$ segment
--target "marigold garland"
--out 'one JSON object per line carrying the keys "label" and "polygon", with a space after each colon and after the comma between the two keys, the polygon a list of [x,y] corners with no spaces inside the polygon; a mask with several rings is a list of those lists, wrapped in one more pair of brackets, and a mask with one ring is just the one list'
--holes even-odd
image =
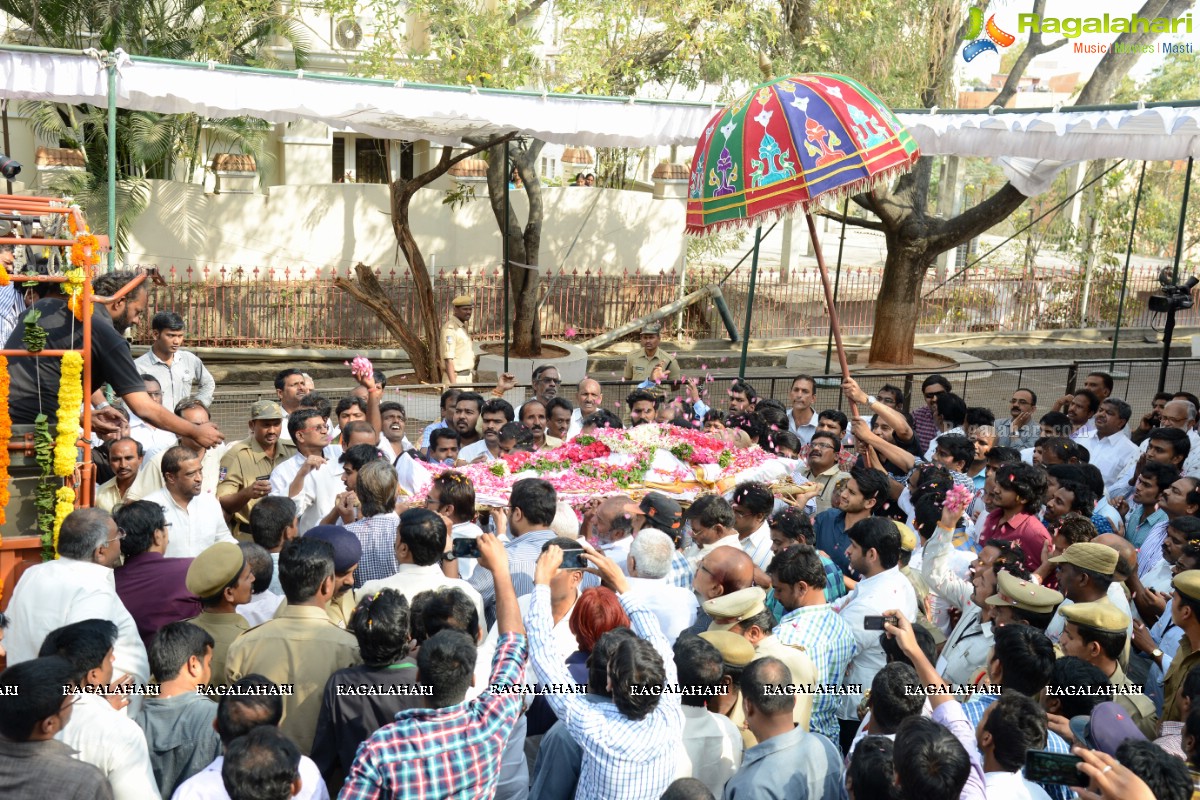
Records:
{"label": "marigold garland", "polygon": [[0,267],[0,287],[8,286],[11,282],[9,274],[6,268]]}
{"label": "marigold garland", "polygon": [[82,379],[83,358],[79,352],[69,351],[63,354],[58,400],[59,404],[57,415],[57,438],[54,451],[54,474],[60,477],[68,477],[74,473],[77,460],[77,444],[80,434],[80,420],[83,400]]}
{"label": "marigold garland", "polygon": [[75,510],[75,503],[76,495],[74,489],[68,486],[61,486],[55,493],[55,504],[53,530],[53,539],[54,557],[58,559],[58,545],[61,526],[66,517]]}
{"label": "marigold garland", "polygon": [[70,262],[77,267],[86,268],[98,265],[100,261],[100,252],[98,239],[95,235],[88,233],[76,235],[75,241],[70,248]]}
{"label": "marigold garland", "polygon": [[6,358],[0,355],[0,526],[6,522],[6,509],[9,502],[9,484],[10,478],[8,470],[10,463],[8,447],[12,434],[12,425],[9,410],[9,400],[10,382]]}
{"label": "marigold garland", "polygon": [[68,306],[77,320],[82,321],[82,288],[88,273],[83,269],[78,267],[67,271],[64,275],[66,279],[63,284],[63,292],[69,295]]}

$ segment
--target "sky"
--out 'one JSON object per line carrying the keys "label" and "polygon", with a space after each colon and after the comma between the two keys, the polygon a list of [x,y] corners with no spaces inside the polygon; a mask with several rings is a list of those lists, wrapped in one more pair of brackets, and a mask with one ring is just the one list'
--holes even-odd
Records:
{"label": "sky", "polygon": [[[1026,74],[1056,74],[1080,71],[1084,80],[1104,55],[1102,53],[1086,54],[1073,52],[1072,43],[1094,44],[1111,42],[1117,35],[1111,34],[1082,34],[1065,45],[1035,61],[1035,68]],[[1106,12],[1111,16],[1130,16],[1143,4],[1142,0],[1047,0],[1044,17],[1102,17]],[[1028,0],[993,0],[985,13],[985,20],[994,14],[998,27],[1017,37],[1018,42],[1028,35],[1018,33],[1018,13],[1028,13],[1032,5]],[[978,78],[986,81],[991,74],[999,70],[1000,53],[984,52],[969,63],[962,63],[960,75],[963,80]],[[1127,58],[1139,58],[1130,76],[1140,81],[1165,60],[1176,56],[1157,52],[1143,56],[1126,55]],[[1200,10],[1193,5],[1192,34],[1163,35],[1159,41],[1192,42],[1194,51],[1200,52]],[[1054,34],[1042,34],[1045,40],[1052,41],[1059,37]]]}

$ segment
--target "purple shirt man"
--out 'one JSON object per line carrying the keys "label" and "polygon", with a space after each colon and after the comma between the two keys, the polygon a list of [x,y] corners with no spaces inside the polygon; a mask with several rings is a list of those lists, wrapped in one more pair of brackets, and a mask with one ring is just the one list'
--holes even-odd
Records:
{"label": "purple shirt man", "polygon": [[167,558],[160,552],[148,551],[125,559],[125,564],[114,572],[117,595],[135,621],[139,633],[148,651],[158,629],[171,622],[189,619],[201,613],[200,599],[188,592],[185,585],[186,575],[193,558]]}

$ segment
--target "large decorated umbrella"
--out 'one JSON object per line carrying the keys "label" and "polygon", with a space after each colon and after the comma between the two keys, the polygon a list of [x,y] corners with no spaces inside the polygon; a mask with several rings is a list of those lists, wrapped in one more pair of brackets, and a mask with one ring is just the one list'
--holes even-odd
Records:
{"label": "large decorated umbrella", "polygon": [[755,87],[709,121],[697,145],[690,174],[686,221],[688,233],[700,236],[732,227],[756,228],[740,373],[744,377],[762,223],[800,210],[805,214],[815,252],[844,377],[849,373],[828,275],[811,211],[824,198],[861,193],[910,169],[920,155],[917,145],[892,112],[867,87],[843,75],[808,73],[775,80]]}

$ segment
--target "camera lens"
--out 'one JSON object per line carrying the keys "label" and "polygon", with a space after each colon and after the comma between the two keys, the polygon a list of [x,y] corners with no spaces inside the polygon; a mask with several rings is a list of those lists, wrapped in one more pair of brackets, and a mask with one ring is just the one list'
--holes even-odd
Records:
{"label": "camera lens", "polygon": [[10,181],[15,179],[22,169],[22,165],[18,162],[0,152],[0,176]]}

